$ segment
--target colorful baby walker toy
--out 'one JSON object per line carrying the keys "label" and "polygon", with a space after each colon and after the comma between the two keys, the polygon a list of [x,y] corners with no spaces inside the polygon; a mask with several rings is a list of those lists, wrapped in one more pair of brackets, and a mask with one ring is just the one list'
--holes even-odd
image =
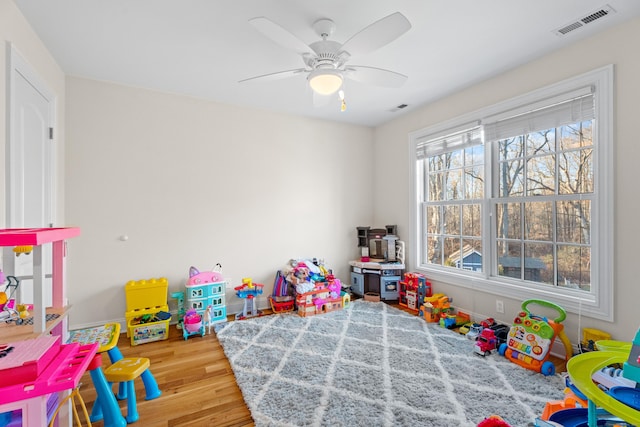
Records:
{"label": "colorful baby walker toy", "polygon": [[[556,338],[560,339],[564,345],[566,353],[566,361],[572,356],[572,349],[570,341],[564,332],[564,326],[561,322],[566,318],[566,311],[561,307],[548,301],[535,299],[530,299],[522,303],[522,311],[516,317],[508,335],[507,341],[500,346],[499,353],[511,361],[527,369],[533,370],[547,376],[555,374],[555,364],[549,360],[550,352]],[[529,304],[535,304],[553,309],[558,312],[558,317],[552,320],[531,313],[527,308]]]}

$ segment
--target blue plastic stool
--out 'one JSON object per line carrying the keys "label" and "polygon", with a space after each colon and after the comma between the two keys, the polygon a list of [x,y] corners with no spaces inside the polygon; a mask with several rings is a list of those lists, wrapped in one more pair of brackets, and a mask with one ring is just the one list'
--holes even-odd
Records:
{"label": "blue plastic stool", "polygon": [[109,385],[101,368],[102,364],[102,358],[101,354],[97,353],[88,367],[89,372],[96,390],[97,396],[89,421],[93,422],[104,419],[103,423],[104,427],[125,427],[127,423],[121,412],[117,401]]}
{"label": "blue plastic stool", "polygon": [[[150,362],[148,358],[122,358],[104,370],[104,375],[107,381],[110,385],[116,382],[123,384],[126,392],[127,406],[126,422],[131,423],[135,422],[139,419],[134,382],[135,378],[142,377],[146,392],[146,400],[154,399],[160,396],[161,392],[158,387],[157,383],[149,371]],[[125,398],[120,392],[118,398]]]}

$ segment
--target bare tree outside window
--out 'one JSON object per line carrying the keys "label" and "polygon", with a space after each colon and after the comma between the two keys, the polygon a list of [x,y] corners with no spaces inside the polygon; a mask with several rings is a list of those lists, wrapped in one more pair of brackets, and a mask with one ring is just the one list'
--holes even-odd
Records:
{"label": "bare tree outside window", "polygon": [[498,256],[498,274],[504,276],[555,286],[574,288],[590,291],[591,281],[590,265],[591,251],[590,243],[591,203],[589,196],[594,189],[592,121],[589,120],[497,141],[498,161],[498,192],[501,202],[495,205],[496,219],[496,248]]}
{"label": "bare tree outside window", "polygon": [[484,196],[484,146],[479,144],[428,157],[426,161],[427,198],[425,217],[427,263],[447,267],[480,271],[483,263],[473,260],[471,265],[464,261],[465,257],[475,254],[481,255],[482,241],[482,218],[480,201]]}

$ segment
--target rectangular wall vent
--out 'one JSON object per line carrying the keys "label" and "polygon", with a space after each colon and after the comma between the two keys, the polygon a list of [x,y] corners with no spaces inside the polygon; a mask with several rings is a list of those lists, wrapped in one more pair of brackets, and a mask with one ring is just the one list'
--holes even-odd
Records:
{"label": "rectangular wall vent", "polygon": [[553,31],[556,35],[563,36],[588,24],[597,20],[606,17],[616,12],[610,5],[606,5],[596,10],[577,20],[561,27]]}

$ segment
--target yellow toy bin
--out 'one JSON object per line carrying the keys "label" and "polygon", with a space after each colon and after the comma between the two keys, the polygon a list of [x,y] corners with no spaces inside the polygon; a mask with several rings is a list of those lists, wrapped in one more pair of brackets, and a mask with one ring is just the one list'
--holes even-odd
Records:
{"label": "yellow toy bin", "polygon": [[168,282],[166,278],[153,278],[148,280],[130,281],[125,285],[126,303],[127,310],[125,314],[125,318],[127,322],[127,335],[131,340],[131,344],[135,345],[167,339],[168,335],[169,320],[140,321],[146,317],[154,318],[159,312],[169,312],[169,308],[167,303],[168,289]]}
{"label": "yellow toy bin", "polygon": [[131,346],[167,339],[169,334],[169,320],[163,320],[145,323],[136,323],[135,318],[128,322],[128,333],[131,340]]}

